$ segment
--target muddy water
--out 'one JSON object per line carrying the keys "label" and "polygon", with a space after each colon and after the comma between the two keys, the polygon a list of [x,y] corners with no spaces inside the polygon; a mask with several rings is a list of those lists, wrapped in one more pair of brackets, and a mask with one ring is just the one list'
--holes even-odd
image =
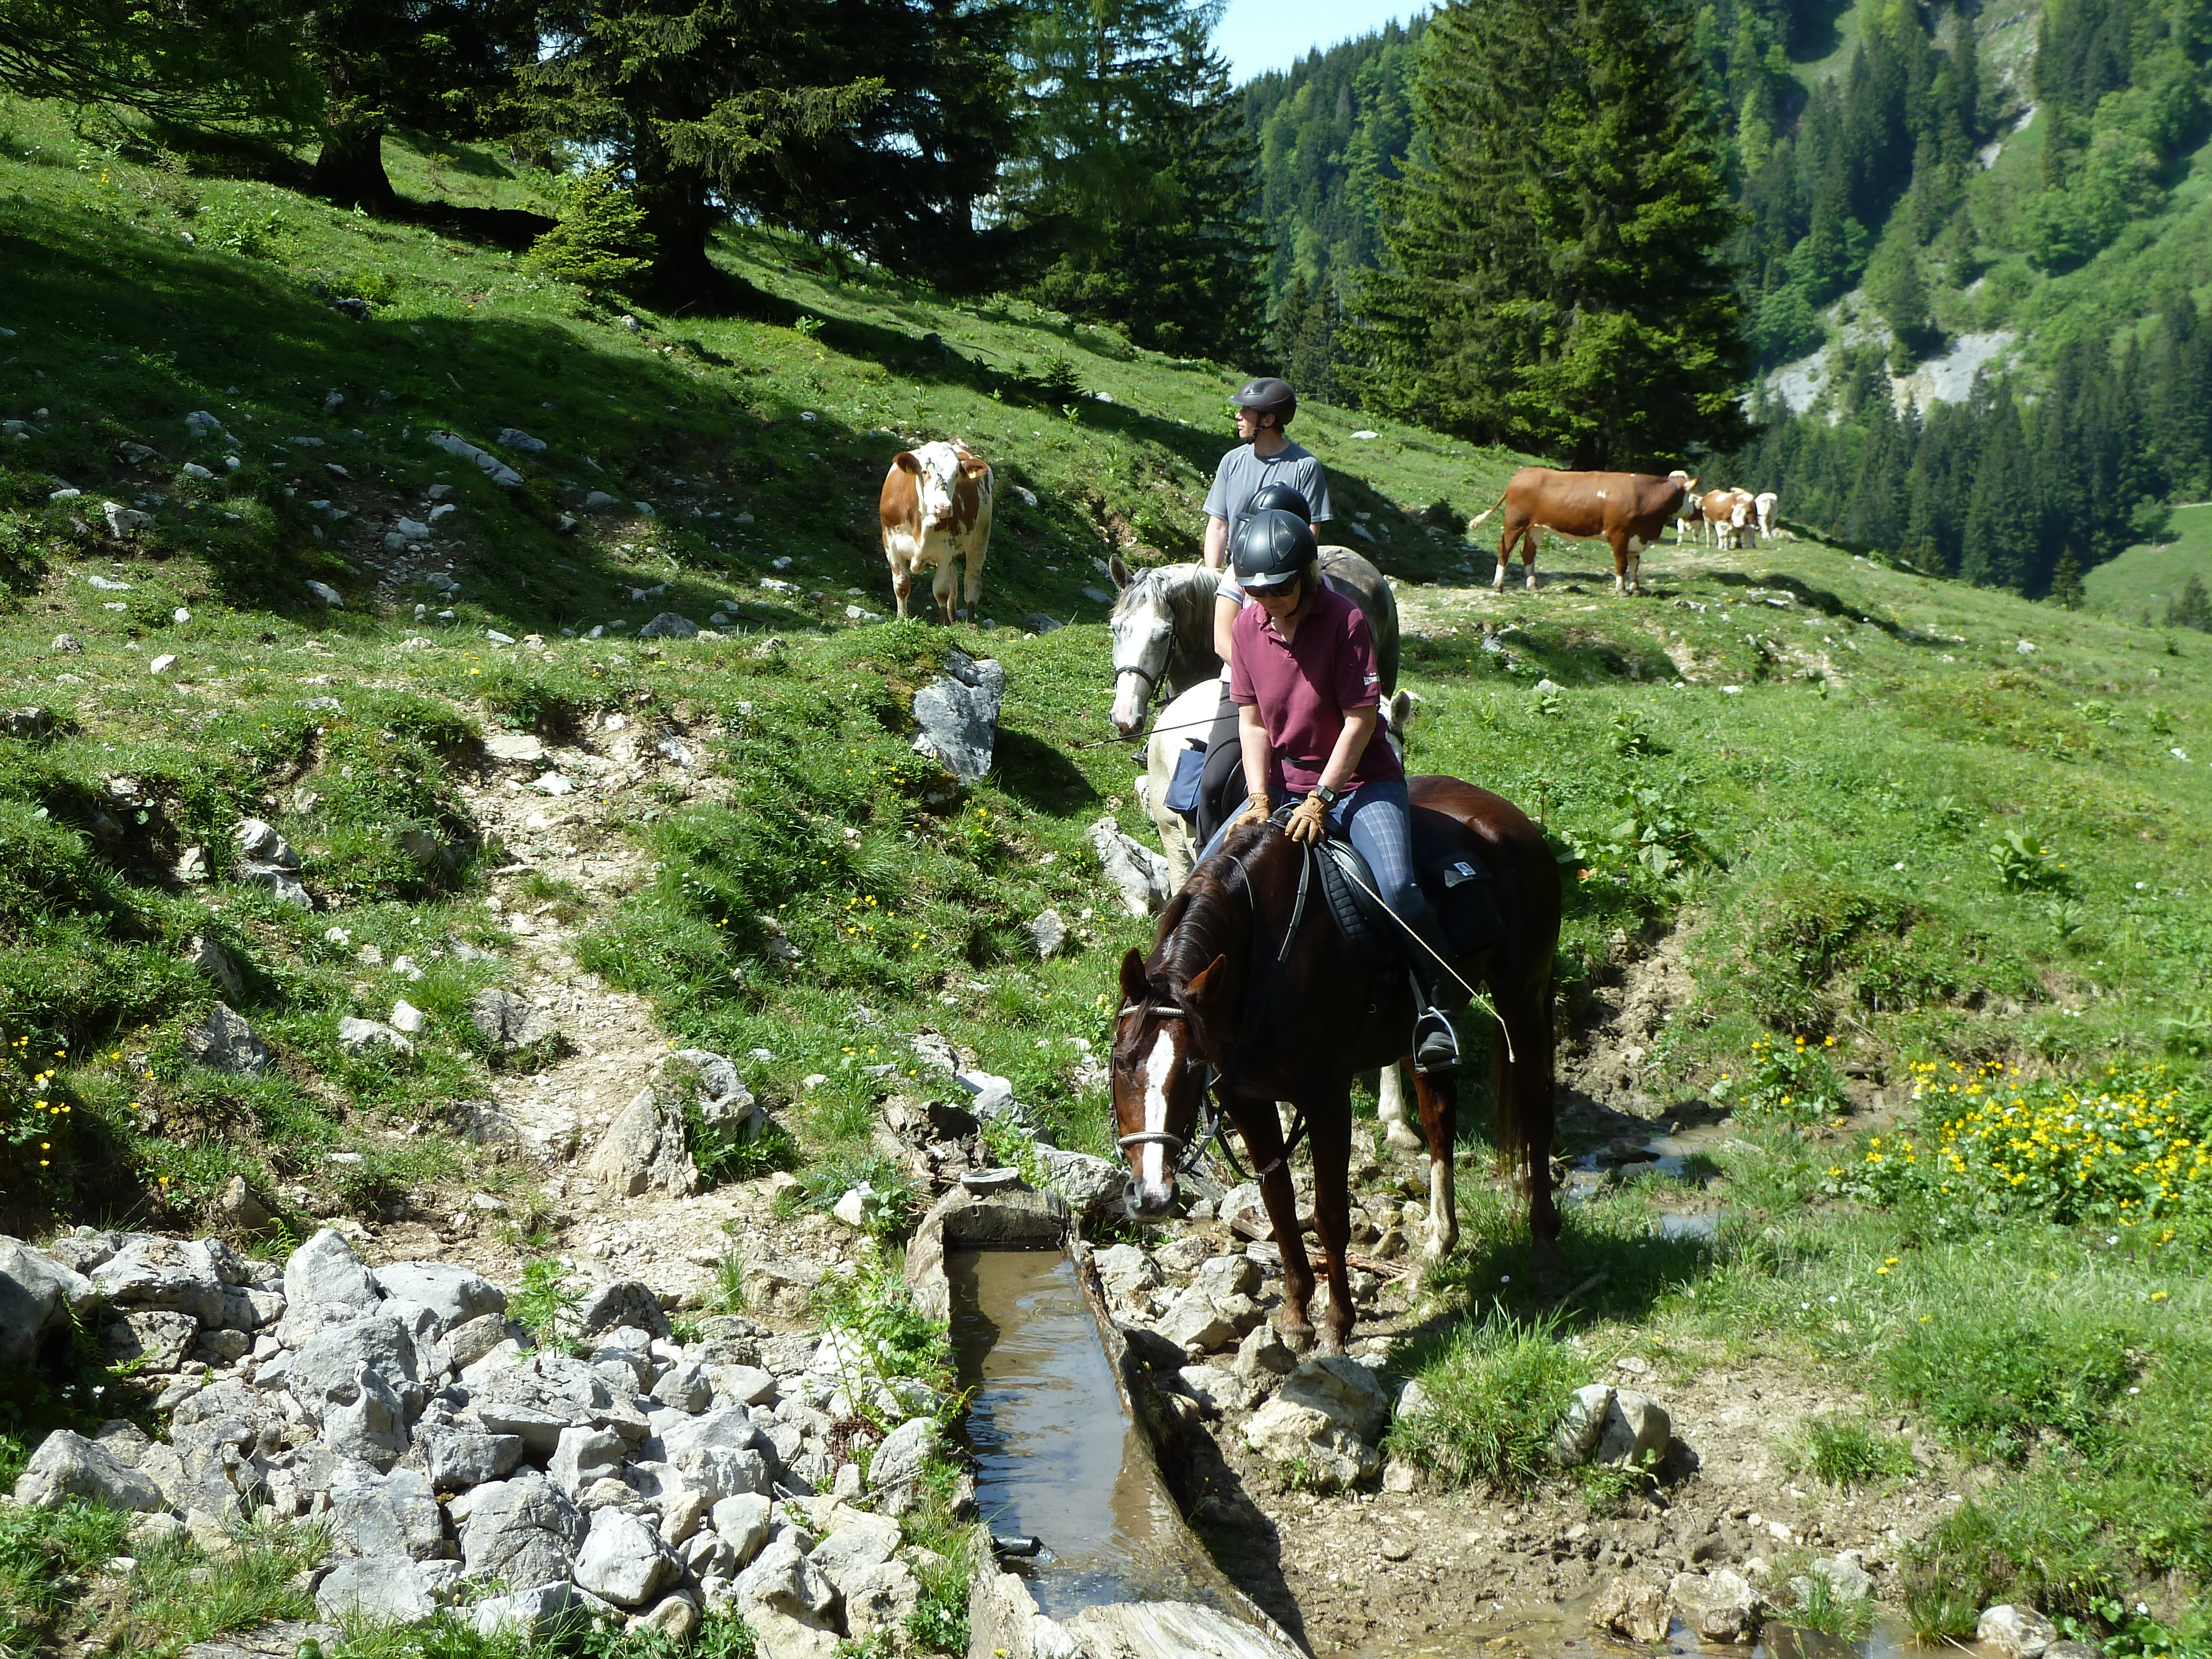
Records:
{"label": "muddy water", "polygon": [[[1404,1659],[1404,1656],[1449,1656],[1451,1659],[1656,1659],[1658,1650],[1636,1647],[1592,1632],[1587,1620],[1588,1597],[1516,1617],[1510,1614],[1461,1638],[1408,1643],[1401,1639],[1358,1649],[1356,1659]],[[1776,1620],[1769,1622],[1753,1648],[1707,1646],[1679,1619],[1671,1627],[1664,1653],[1688,1659],[1911,1659],[1927,1651],[1915,1647],[1905,1629],[1880,1620],[1869,1633],[1856,1641],[1846,1641]],[[1958,1659],[1980,1659],[1986,1650],[1972,1644],[1958,1650]]]}
{"label": "muddy water", "polygon": [[955,1251],[946,1261],[952,1302],[951,1335],[962,1386],[974,1389],[965,1431],[977,1463],[977,1505],[995,1534],[1036,1536],[1043,1546],[1036,1559],[1006,1564],[1024,1576],[1046,1614],[1064,1619],[1088,1606],[1127,1600],[1218,1601],[1215,1593],[1180,1570],[1188,1536],[1151,1466],[1139,1433],[1124,1415],[1111,1372],[1071,1263],[1059,1251]]}

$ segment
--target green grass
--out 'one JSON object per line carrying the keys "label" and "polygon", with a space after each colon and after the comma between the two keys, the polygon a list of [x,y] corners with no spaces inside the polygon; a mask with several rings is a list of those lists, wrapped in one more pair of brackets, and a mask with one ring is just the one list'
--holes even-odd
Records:
{"label": "green grass", "polygon": [[2166,607],[2191,574],[2212,586],[2212,503],[2199,502],[2174,509],[2169,537],[2158,544],[2138,545],[2087,573],[2083,584],[2089,605],[2096,611],[2121,619],[2157,625],[2165,622]]}

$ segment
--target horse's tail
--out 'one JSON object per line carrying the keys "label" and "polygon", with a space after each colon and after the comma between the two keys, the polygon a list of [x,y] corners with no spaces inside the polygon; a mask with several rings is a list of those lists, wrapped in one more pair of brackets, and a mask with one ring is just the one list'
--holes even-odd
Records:
{"label": "horse's tail", "polygon": [[1521,988],[1519,994],[1498,1008],[1509,1029],[1494,1036],[1490,1046],[1496,1148],[1502,1163],[1534,1182],[1548,1181],[1555,1127],[1556,1073],[1553,1034],[1553,969],[1547,962],[1540,983]]}
{"label": "horse's tail", "polygon": [[1471,534],[1481,526],[1504,502],[1509,491],[1503,492],[1492,505],[1469,522],[1468,532]]}

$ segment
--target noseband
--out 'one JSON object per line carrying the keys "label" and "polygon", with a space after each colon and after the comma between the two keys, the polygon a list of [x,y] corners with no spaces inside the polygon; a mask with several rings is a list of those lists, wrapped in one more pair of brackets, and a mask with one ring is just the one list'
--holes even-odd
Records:
{"label": "noseband", "polygon": [[[1212,1097],[1210,1082],[1201,1091],[1200,1121],[1197,1134],[1190,1141],[1167,1130],[1139,1132],[1117,1138],[1117,1149],[1126,1153],[1130,1148],[1147,1145],[1168,1146],[1174,1172],[1180,1176],[1193,1169],[1206,1146],[1219,1134],[1219,1114],[1208,1111]],[[1173,1004],[1158,1005],[1128,1004],[1119,1011],[1116,1022],[1133,1014],[1149,1013],[1158,1018],[1188,1020],[1188,1011]]]}

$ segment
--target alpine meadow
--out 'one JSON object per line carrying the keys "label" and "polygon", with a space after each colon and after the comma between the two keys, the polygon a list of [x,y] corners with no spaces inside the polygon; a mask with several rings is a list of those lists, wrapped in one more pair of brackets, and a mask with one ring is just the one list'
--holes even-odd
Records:
{"label": "alpine meadow", "polygon": [[[2187,0],[1456,0],[1246,77],[1216,47],[1224,0],[0,0],[0,1659],[828,1659],[1738,1653],[1835,1659],[1963,1647],[1988,1659],[2212,1659],[2212,4]],[[1326,820],[1334,788],[1202,840],[1208,753],[1301,760],[1238,642],[1247,718],[1216,653],[1224,637],[1279,647],[1351,742],[1376,699],[1419,800],[1480,799],[1492,837],[1436,842],[1443,809],[1410,814],[1431,932],[1358,895],[1384,866],[1277,846]],[[1458,1063],[1351,1071],[1442,982],[1397,934],[1539,966],[1531,1028],[1483,980],[1447,1017]],[[1311,453],[1327,497],[1228,499],[1284,440]],[[1347,1050],[1261,1090],[1281,1015]],[[1380,690],[1310,666],[1318,605]],[[1300,1002],[1313,959],[1371,993]]]}

